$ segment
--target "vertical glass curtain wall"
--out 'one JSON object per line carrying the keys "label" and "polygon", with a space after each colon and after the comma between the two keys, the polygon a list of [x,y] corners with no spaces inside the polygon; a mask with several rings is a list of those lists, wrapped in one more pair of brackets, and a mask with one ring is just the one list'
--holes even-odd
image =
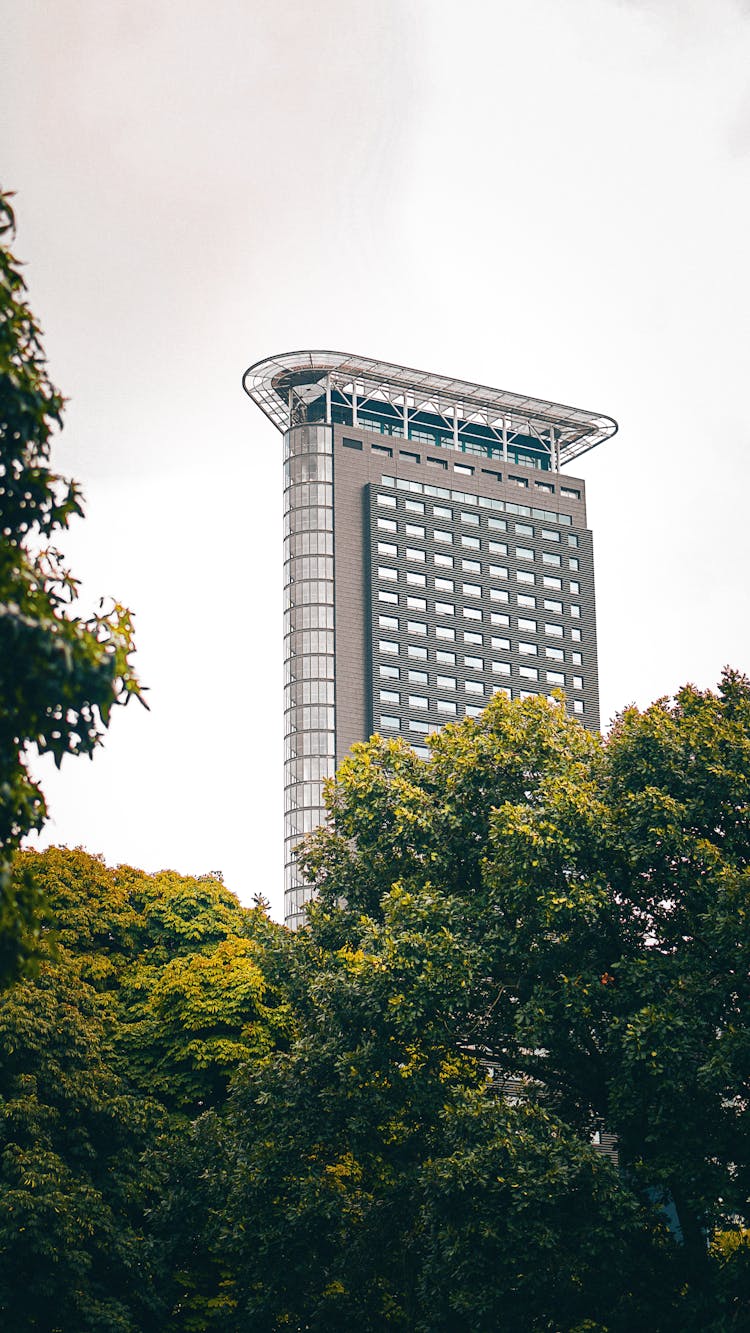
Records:
{"label": "vertical glass curtain wall", "polygon": [[334,663],[333,482],[332,477],[332,432],[329,426],[302,425],[291,428],[284,437],[285,803],[285,920],[295,929],[304,921],[304,906],[315,891],[301,882],[293,849],[303,834],[315,828],[324,818],[322,788],[324,780],[333,774],[335,762]]}

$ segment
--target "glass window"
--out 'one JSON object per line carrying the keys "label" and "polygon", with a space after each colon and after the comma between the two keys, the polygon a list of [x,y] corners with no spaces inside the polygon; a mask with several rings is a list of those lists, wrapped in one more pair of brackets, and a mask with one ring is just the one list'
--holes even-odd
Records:
{"label": "glass window", "polygon": [[408,680],[412,683],[422,684],[427,685],[429,677],[426,671],[415,669],[409,669],[408,674]]}
{"label": "glass window", "polygon": [[535,575],[532,571],[518,570],[516,574],[517,581],[522,583],[529,584],[535,583]]}
{"label": "glass window", "polygon": [[445,640],[455,640],[455,629],[443,626],[437,626],[435,632],[437,638]]}
{"label": "glass window", "polygon": [[379,693],[380,700],[384,702],[399,704],[400,700],[400,693],[397,691],[385,689],[381,689]]}
{"label": "glass window", "polygon": [[573,685],[575,689],[583,690],[584,686],[583,677],[579,675],[573,675]]}
{"label": "glass window", "polygon": [[561,486],[560,489],[560,495],[566,498],[570,498],[578,500],[580,499],[580,492],[578,489]]}
{"label": "glass window", "polygon": [[378,496],[378,504],[383,507],[396,508],[396,497],[379,493]]}
{"label": "glass window", "polygon": [[438,713],[456,715],[457,710],[457,706],[454,701],[442,700],[437,700],[437,709]]}
{"label": "glass window", "polygon": [[556,590],[558,591],[562,589],[562,580],[558,577],[547,575],[545,574],[543,579],[544,587],[551,590]]}
{"label": "glass window", "polygon": [[378,595],[378,599],[382,602],[392,604],[398,604],[398,594],[384,590],[379,590]]}
{"label": "glass window", "polygon": [[510,650],[510,641],[507,637],[492,636],[491,641],[491,645],[493,649],[503,649]]}
{"label": "glass window", "polygon": [[536,598],[533,596],[525,594],[517,594],[517,602],[520,607],[532,609],[536,607]]}
{"label": "glass window", "polygon": [[381,663],[379,667],[379,673],[382,678],[387,678],[394,679],[400,677],[400,671],[398,667],[392,666],[387,664]]}
{"label": "glass window", "polygon": [[568,564],[570,570],[575,571],[579,571],[579,561],[577,557],[569,557]]}
{"label": "glass window", "polygon": [[393,458],[393,451],[391,447],[376,443],[372,443],[370,447],[371,447],[372,452]]}
{"label": "glass window", "polygon": [[561,540],[561,534],[556,530],[542,528],[542,538],[550,542],[559,543]]}
{"label": "glass window", "polygon": [[419,720],[409,720],[409,730],[423,734],[428,734],[431,729],[429,723]]}
{"label": "glass window", "polygon": [[549,611],[559,614],[563,614],[563,603],[557,600],[544,598],[544,608]]}
{"label": "glass window", "polygon": [[461,520],[465,523],[471,525],[479,525],[479,515],[473,512],[461,511]]}
{"label": "glass window", "polygon": [[519,617],[518,622],[518,627],[520,631],[535,633],[537,630],[537,621],[535,620]]}
{"label": "glass window", "polygon": [[503,661],[492,660],[492,671],[497,674],[506,675],[510,675],[511,671],[510,663]]}
{"label": "glass window", "polygon": [[571,655],[573,663],[576,665],[582,665],[582,654],[578,651],[573,651]]}
{"label": "glass window", "polygon": [[406,599],[407,607],[413,610],[426,611],[427,603],[425,598],[417,596],[409,595]]}
{"label": "glass window", "polygon": [[469,465],[456,463],[454,466],[454,472],[466,475],[473,475],[475,470],[475,469]]}
{"label": "glass window", "polygon": [[483,634],[472,631],[464,630],[463,639],[465,643],[476,645],[481,645],[483,642]]}
{"label": "glass window", "polygon": [[546,676],[548,683],[560,686],[564,686],[565,682],[565,677],[564,673],[556,671],[548,670]]}
{"label": "glass window", "polygon": [[580,715],[584,713],[584,701],[577,699],[573,700],[573,709],[574,713]]}
{"label": "glass window", "polygon": [[465,687],[466,692],[476,695],[484,695],[484,685],[481,681],[471,680],[466,680]]}
{"label": "glass window", "polygon": [[453,556],[446,555],[439,553],[434,553],[434,562],[436,566],[448,567],[452,568],[454,564]]}
{"label": "glass window", "polygon": [[581,615],[581,610],[580,605],[576,604],[571,604],[570,608],[570,612],[571,618],[580,619]]}
{"label": "glass window", "polygon": [[571,580],[569,586],[571,595],[580,595],[580,583],[577,581]]}
{"label": "glass window", "polygon": [[563,637],[563,627],[560,625],[552,623],[545,623],[545,634],[550,637],[556,637],[560,638]]}
{"label": "glass window", "polygon": [[392,654],[397,655],[399,651],[399,646],[397,642],[385,639],[381,639],[379,642],[379,649],[382,654]]}
{"label": "glass window", "polygon": [[480,585],[472,583],[465,583],[462,585],[463,595],[469,597],[481,597],[482,593],[482,590]]}
{"label": "glass window", "polygon": [[381,727],[393,730],[400,730],[400,719],[395,716],[382,714],[381,716],[380,723]]}
{"label": "glass window", "polygon": [[543,563],[546,565],[559,567],[562,562],[561,557],[558,553],[554,552],[543,551],[542,556]]}
{"label": "glass window", "polygon": [[412,659],[424,661],[427,660],[427,648],[421,645],[409,644],[407,649],[408,655]]}
{"label": "glass window", "polygon": [[442,577],[436,576],[434,581],[436,590],[441,591],[453,592],[455,586],[453,580]]}
{"label": "glass window", "polygon": [[392,567],[378,566],[378,574],[381,579],[385,581],[396,581],[398,577],[398,571]]}
{"label": "glass window", "polygon": [[425,537],[425,530],[424,526],[407,522],[405,525],[405,531],[407,536],[424,539]]}
{"label": "glass window", "polygon": [[481,573],[481,563],[477,560],[463,558],[461,562],[461,567],[464,572],[473,573],[477,574]]}
{"label": "glass window", "polygon": [[508,579],[508,568],[506,567],[495,564],[491,564],[489,567],[490,576],[499,579]]}
{"label": "glass window", "polygon": [[410,694],[408,698],[409,706],[414,709],[428,709],[428,700],[426,696],[415,694]]}
{"label": "glass window", "polygon": [[581,630],[574,626],[571,630],[571,637],[573,641],[580,642],[581,640]]}
{"label": "glass window", "polygon": [[579,537],[575,534],[571,533],[567,535],[567,542],[570,547],[578,548],[579,544]]}
{"label": "glass window", "polygon": [[379,516],[377,520],[377,525],[378,529],[391,532],[397,532],[397,521]]}
{"label": "glass window", "polygon": [[475,718],[480,716],[483,710],[482,707],[473,705],[467,705],[465,711],[467,717]]}
{"label": "glass window", "polygon": [[407,623],[407,629],[409,633],[416,635],[427,635],[427,627],[426,623],[420,621],[410,620]]}
{"label": "glass window", "polygon": [[519,675],[525,679],[536,680],[538,679],[538,669],[533,667],[523,666],[519,666]]}
{"label": "glass window", "polygon": [[406,550],[406,558],[417,563],[425,563],[425,552],[419,548],[407,547]]}
{"label": "glass window", "polygon": [[508,553],[508,548],[507,543],[490,540],[488,544],[490,552],[506,556]]}
{"label": "glass window", "polygon": [[468,607],[464,607],[463,614],[465,619],[478,620],[476,621],[482,620],[483,616],[482,610],[478,608]]}
{"label": "glass window", "polygon": [[438,649],[436,652],[436,659],[438,663],[449,665],[455,665],[456,661],[456,654],[450,651]]}
{"label": "glass window", "polygon": [[399,626],[399,622],[398,618],[388,615],[379,615],[378,619],[379,627],[389,629],[398,630]]}
{"label": "glass window", "polygon": [[464,533],[461,536],[461,543],[463,547],[473,549],[480,549],[481,543],[480,538]]}
{"label": "glass window", "polygon": [[361,440],[344,437],[343,436],[342,443],[344,447],[361,451],[363,448],[363,444]]}
{"label": "glass window", "polygon": [[499,531],[507,531],[507,522],[505,519],[492,516],[488,516],[487,522],[489,528]]}
{"label": "glass window", "polygon": [[491,600],[497,602],[508,603],[509,597],[507,590],[493,587],[490,590],[490,596]]}
{"label": "glass window", "polygon": [[409,585],[422,587],[426,587],[426,576],[420,573],[408,570],[406,574],[406,580]]}
{"label": "glass window", "polygon": [[438,689],[455,690],[457,683],[456,678],[444,675],[438,675],[436,681]]}
{"label": "glass window", "polygon": [[433,515],[438,518],[452,520],[453,516],[453,511],[449,508],[439,505],[433,505]]}
{"label": "glass window", "polygon": [[483,659],[475,656],[465,655],[464,658],[464,664],[465,666],[478,671],[484,671],[484,664]]}
{"label": "glass window", "polygon": [[509,627],[510,623],[510,618],[508,614],[491,611],[491,624],[504,627]]}
{"label": "glass window", "polygon": [[517,534],[534,537],[534,528],[532,525],[520,522],[516,522],[514,525],[514,529]]}
{"label": "glass window", "polygon": [[424,759],[429,758],[430,753],[427,747],[413,743],[411,748],[417,756]]}
{"label": "glass window", "polygon": [[423,502],[411,499],[406,499],[404,503],[405,509],[410,512],[421,514],[425,514],[425,506]]}
{"label": "glass window", "polygon": [[551,646],[546,646],[545,650],[545,654],[547,658],[558,661],[564,661],[565,653],[564,655],[564,650]]}
{"label": "glass window", "polygon": [[453,535],[451,532],[439,529],[435,529],[433,536],[435,541],[453,545]]}
{"label": "glass window", "polygon": [[518,647],[520,654],[527,655],[536,656],[538,652],[537,646],[532,643],[524,641],[520,641]]}
{"label": "glass window", "polygon": [[532,548],[522,547],[516,547],[515,552],[516,558],[525,561],[533,561],[535,558],[535,553]]}
{"label": "glass window", "polygon": [[436,601],[435,606],[435,611],[436,615],[451,616],[455,615],[455,606],[454,604],[442,601]]}

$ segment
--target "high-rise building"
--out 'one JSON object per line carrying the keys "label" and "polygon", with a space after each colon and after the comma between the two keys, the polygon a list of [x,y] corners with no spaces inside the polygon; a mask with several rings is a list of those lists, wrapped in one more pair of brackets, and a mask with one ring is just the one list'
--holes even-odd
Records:
{"label": "high-rise building", "polygon": [[302,883],[295,864],[293,845],[323,819],[322,786],[354,742],[372,735],[400,736],[426,755],[425,737],[449,721],[478,713],[497,690],[516,698],[564,688],[569,710],[593,729],[599,726],[594,580],[591,532],[587,529],[584,481],[562,474],[561,468],[615,433],[618,425],[608,416],[345,353],[302,351],[271,357],[249,368],[243,380],[246,392],[284,435],[285,755],[285,918],[297,927],[313,890]]}

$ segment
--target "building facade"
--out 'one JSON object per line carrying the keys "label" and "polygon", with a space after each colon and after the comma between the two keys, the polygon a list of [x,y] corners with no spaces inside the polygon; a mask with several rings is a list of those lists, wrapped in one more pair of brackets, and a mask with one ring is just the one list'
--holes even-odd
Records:
{"label": "building facade", "polygon": [[568,709],[592,729],[599,726],[593,551],[582,480],[562,473],[561,468],[614,434],[618,426],[610,417],[348,354],[308,351],[277,355],[250,367],[243,380],[247,393],[284,435],[285,920],[296,928],[313,891],[302,883],[294,859],[294,844],[324,819],[322,786],[354,742],[373,735],[400,736],[427,756],[426,737],[448,722],[479,714],[494,692],[518,698],[564,689]]}

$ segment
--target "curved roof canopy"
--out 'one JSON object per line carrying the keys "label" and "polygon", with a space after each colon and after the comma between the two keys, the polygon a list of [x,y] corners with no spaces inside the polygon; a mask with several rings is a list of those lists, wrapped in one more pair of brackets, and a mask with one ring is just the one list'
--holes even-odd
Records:
{"label": "curved roof canopy", "polygon": [[306,418],[306,411],[316,404],[314,419],[330,423],[332,402],[344,403],[353,411],[353,424],[357,424],[359,411],[377,410],[378,403],[397,410],[406,423],[419,414],[441,418],[458,445],[460,435],[474,424],[497,435],[535,437],[549,447],[561,464],[569,462],[617,433],[617,423],[609,416],[348,353],[309,350],[278,354],[252,365],[243,375],[244,390],[281,432]]}

